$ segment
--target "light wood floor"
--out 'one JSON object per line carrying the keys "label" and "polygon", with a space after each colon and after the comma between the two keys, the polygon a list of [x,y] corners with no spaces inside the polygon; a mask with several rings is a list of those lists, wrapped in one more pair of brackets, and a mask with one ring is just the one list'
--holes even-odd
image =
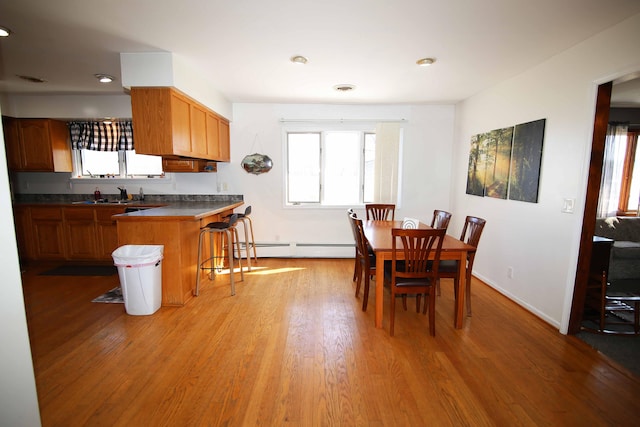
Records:
{"label": "light wood floor", "polygon": [[23,281],[41,415],[43,426],[258,426],[427,426],[495,425],[500,426],[555,426],[640,425],[640,379],[614,364],[575,337],[566,337],[482,283],[473,282],[473,318],[466,318],[464,330],[453,330],[453,304],[450,287],[445,283],[437,304],[436,337],[429,337],[426,316],[416,313],[412,299],[408,312],[398,311],[395,338],[388,335],[388,293],[385,297],[384,329],[374,329],[372,294],[368,313],[361,312],[361,300],[354,297],[351,260],[261,259],[258,267],[237,285],[237,295],[230,297],[227,276],[203,287],[200,296],[181,308],[162,308],[152,316],[128,316],[122,304],[97,304],[89,301],[119,283],[117,277],[69,277],[37,276],[38,270],[26,270]]}

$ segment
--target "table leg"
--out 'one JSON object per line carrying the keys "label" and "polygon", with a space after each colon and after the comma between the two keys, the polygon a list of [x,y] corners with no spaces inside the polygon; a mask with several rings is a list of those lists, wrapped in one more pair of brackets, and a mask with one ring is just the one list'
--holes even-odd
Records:
{"label": "table leg", "polygon": [[457,289],[455,291],[457,298],[455,306],[454,319],[454,327],[457,329],[461,329],[463,326],[464,316],[463,317],[464,309],[465,288],[466,284],[466,264],[467,253],[464,251],[460,251],[460,258],[458,262],[461,267],[458,271]]}
{"label": "table leg", "polygon": [[376,270],[375,283],[376,287],[375,294],[375,328],[382,328],[384,292],[384,258],[383,254],[376,254]]}

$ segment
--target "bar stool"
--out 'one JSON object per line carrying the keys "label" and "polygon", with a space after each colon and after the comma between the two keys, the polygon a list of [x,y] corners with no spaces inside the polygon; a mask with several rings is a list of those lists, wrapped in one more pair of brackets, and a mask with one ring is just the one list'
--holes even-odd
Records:
{"label": "bar stool", "polygon": [[[257,263],[257,258],[252,222],[250,216],[252,208],[248,206],[243,213],[237,213],[238,221],[243,224],[245,238],[244,239],[244,247],[247,260],[248,271],[251,271],[251,256],[250,253],[253,248],[253,255],[255,263]],[[238,257],[242,257],[240,251],[238,251]],[[250,235],[250,241],[249,238],[249,233]]]}
{"label": "bar stool", "polygon": [[[234,270],[234,241],[239,254],[240,250],[237,228],[235,226],[238,220],[238,216],[235,213],[228,218],[228,221],[214,222],[208,224],[200,229],[198,247],[198,255],[197,264],[198,268],[196,282],[195,296],[199,296],[199,291],[201,270],[210,270],[210,281],[215,275],[215,271],[220,271],[224,262],[224,252],[226,251],[228,259],[229,270],[231,289],[231,296],[235,295]],[[202,246],[204,237],[208,234],[210,250],[209,258],[202,260]],[[220,241],[222,244],[222,249],[219,256],[214,252],[214,239],[216,234],[220,234]],[[241,281],[244,280],[241,259],[238,260],[241,276]],[[209,266],[205,265],[209,262]]]}

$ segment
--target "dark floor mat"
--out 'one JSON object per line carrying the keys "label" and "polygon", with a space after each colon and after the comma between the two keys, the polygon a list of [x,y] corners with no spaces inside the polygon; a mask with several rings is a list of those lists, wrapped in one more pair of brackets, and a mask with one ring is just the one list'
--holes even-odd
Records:
{"label": "dark floor mat", "polygon": [[63,265],[43,272],[39,275],[52,276],[109,276],[117,273],[117,268],[112,265]]}

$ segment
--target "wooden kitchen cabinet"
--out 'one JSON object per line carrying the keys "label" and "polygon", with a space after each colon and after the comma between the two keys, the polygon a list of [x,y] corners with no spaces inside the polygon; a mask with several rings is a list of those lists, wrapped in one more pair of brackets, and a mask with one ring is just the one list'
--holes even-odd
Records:
{"label": "wooden kitchen cabinet", "polygon": [[33,235],[33,255],[36,260],[63,260],[66,256],[65,238],[62,208],[58,207],[40,207],[30,209],[31,227]]}
{"label": "wooden kitchen cabinet", "polygon": [[118,206],[89,206],[85,205],[73,206],[24,206],[16,205],[14,211],[18,249],[21,260],[36,260],[100,261],[112,262],[112,253],[118,246],[116,222],[111,219],[113,215],[124,213],[126,207]]}
{"label": "wooden kitchen cabinet", "polygon": [[133,87],[131,91],[132,116],[134,137],[137,153],[162,156],[179,160],[181,158],[198,159],[214,161],[229,161],[230,146],[228,121],[196,101],[174,88],[168,87]]}
{"label": "wooden kitchen cabinet", "polygon": [[189,159],[185,158],[179,159],[163,157],[162,167],[164,172],[217,172],[217,166],[216,162],[197,159]]}
{"label": "wooden kitchen cabinet", "polygon": [[72,159],[67,126],[65,122],[49,119],[19,119],[3,117],[3,121],[8,168],[18,171],[72,172]]}
{"label": "wooden kitchen cabinet", "polygon": [[116,222],[111,217],[115,215],[124,213],[125,208],[119,207],[96,207],[96,224],[97,246],[97,258],[101,260],[112,260],[112,252],[118,248],[117,227]]}
{"label": "wooden kitchen cabinet", "polygon": [[34,255],[32,223],[29,207],[21,206],[15,206],[13,210],[14,214],[14,221],[18,251],[20,259],[33,259]]}
{"label": "wooden kitchen cabinet", "polygon": [[82,207],[70,207],[68,208],[63,208],[64,218],[64,229],[67,247],[67,252],[66,254],[68,259],[84,259],[91,260],[97,258],[97,237],[96,232],[95,209]]}

